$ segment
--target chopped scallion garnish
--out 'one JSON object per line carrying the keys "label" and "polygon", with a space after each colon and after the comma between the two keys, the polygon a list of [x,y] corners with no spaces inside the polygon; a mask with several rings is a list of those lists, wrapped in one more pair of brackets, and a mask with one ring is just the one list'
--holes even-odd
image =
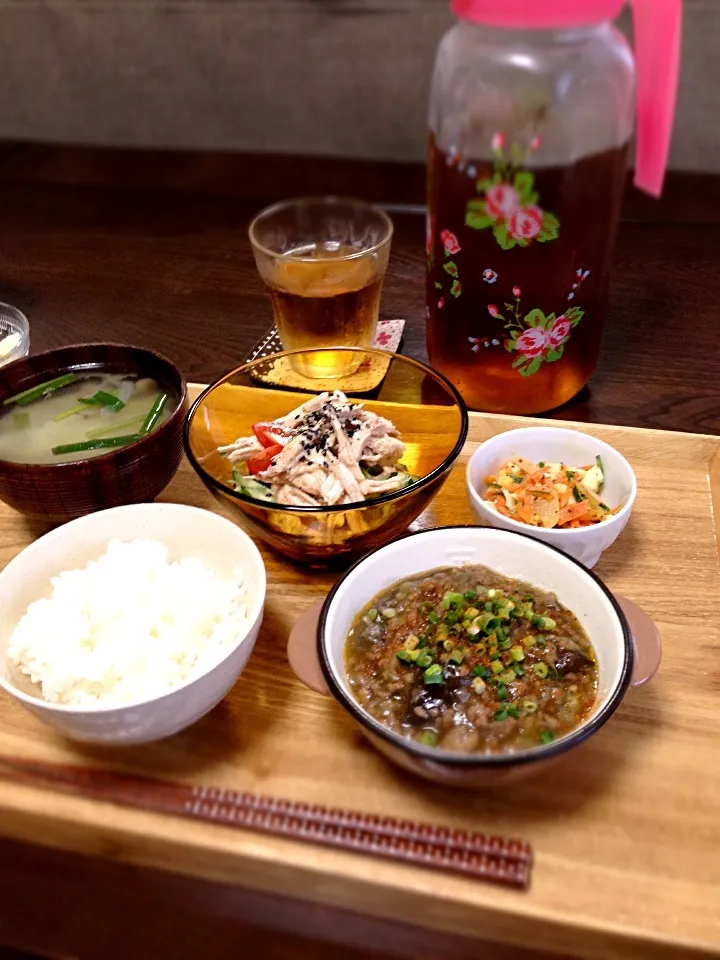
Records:
{"label": "chopped scallion garnish", "polygon": [[[143,417],[139,416],[117,423],[109,423],[99,428],[86,432],[87,439],[95,439],[102,438],[110,433],[115,433],[119,430],[127,429],[134,426],[138,426]],[[75,411],[68,411],[67,415]],[[82,408],[76,408],[78,411]]]}
{"label": "chopped scallion garnish", "polygon": [[53,419],[54,422],[60,422],[66,419],[79,413],[85,412],[86,408],[84,405],[80,405],[71,408],[55,416]]}
{"label": "chopped scallion garnish", "polygon": [[163,393],[158,396],[150,409],[140,430],[142,436],[152,431],[156,424],[169,398],[168,393]]}
{"label": "chopped scallion garnish", "polygon": [[438,736],[435,731],[426,729],[421,732],[417,740],[423,745],[433,747],[437,745],[438,741]]}
{"label": "chopped scallion garnish", "polygon": [[73,373],[67,373],[58,377],[40,384],[12,396],[3,401],[4,406],[12,404],[23,405],[27,405],[40,398],[72,383],[76,382],[79,378],[77,374]]}
{"label": "chopped scallion garnish", "polygon": [[103,406],[118,412],[125,407],[125,403],[118,397],[106,391],[97,391],[91,399],[96,405]]}
{"label": "chopped scallion garnish", "polygon": [[85,452],[100,449],[108,449],[126,446],[140,439],[139,434],[91,440],[75,443],[60,445],[52,448],[52,454],[57,455]]}
{"label": "chopped scallion garnish", "polygon": [[449,591],[443,596],[442,603],[443,608],[447,610],[455,610],[461,608],[464,603],[464,599],[463,595],[457,592],[451,592]]}
{"label": "chopped scallion garnish", "polygon": [[424,671],[424,681],[426,685],[434,685],[443,683],[442,667],[438,664],[433,664]]}

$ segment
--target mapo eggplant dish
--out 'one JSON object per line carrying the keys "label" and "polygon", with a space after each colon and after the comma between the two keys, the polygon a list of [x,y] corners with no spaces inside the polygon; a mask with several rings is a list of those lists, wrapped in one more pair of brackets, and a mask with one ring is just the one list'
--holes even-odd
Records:
{"label": "mapo eggplant dish", "polygon": [[512,753],[550,743],[579,726],[592,710],[597,690],[597,662],[591,643],[575,616],[552,595],[479,565],[435,570],[398,582],[374,598],[356,617],[346,642],[346,666],[351,690],[358,703],[386,728],[421,744],[455,752],[487,754]]}

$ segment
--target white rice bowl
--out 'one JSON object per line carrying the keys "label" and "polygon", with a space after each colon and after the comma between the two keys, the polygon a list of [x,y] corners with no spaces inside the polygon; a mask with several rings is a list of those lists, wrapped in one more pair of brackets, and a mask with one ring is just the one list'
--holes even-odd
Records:
{"label": "white rice bowl", "polygon": [[7,653],[10,662],[40,688],[45,701],[81,707],[105,707],[120,706],[164,695],[204,672],[222,657],[249,628],[241,569],[235,568],[233,579],[221,579],[200,558],[188,557],[170,562],[166,545],[154,539],[138,539],[127,542],[111,539],[105,552],[82,568],[63,571],[51,579],[52,595],[31,603],[9,638]]}
{"label": "white rice bowl", "polygon": [[0,573],[0,691],[65,737],[86,743],[124,745],[147,743],[167,737],[192,725],[216,706],[237,682],[251,655],[262,624],[267,577],[260,552],[250,537],[232,521],[212,511],[188,505],[162,502],[127,505],[93,513],[57,527],[21,551]]}

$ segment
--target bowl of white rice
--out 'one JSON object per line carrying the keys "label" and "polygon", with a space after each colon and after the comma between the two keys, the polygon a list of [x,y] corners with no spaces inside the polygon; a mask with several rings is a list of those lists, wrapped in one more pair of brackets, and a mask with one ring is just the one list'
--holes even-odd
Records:
{"label": "bowl of white rice", "polygon": [[234,523],[209,511],[179,504],[149,503],[112,508],[77,519],[43,536],[12,560],[0,574],[0,688],[68,738],[91,743],[140,744],[167,737],[191,725],[215,706],[236,682],[252,652],[262,620],[266,583],[264,563],[254,542]]}

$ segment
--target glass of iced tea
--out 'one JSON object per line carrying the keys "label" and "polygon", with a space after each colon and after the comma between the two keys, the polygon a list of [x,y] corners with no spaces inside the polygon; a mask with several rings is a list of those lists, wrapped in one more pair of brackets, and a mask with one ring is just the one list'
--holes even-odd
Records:
{"label": "glass of iced tea", "polygon": [[359,360],[342,360],[340,353],[322,348],[371,346],[377,324],[382,283],[387,268],[393,225],[387,214],[377,207],[355,199],[322,197],[286,201],[264,209],[251,223],[249,233],[258,269],[271,297],[276,324],[285,350],[313,350],[297,360],[299,374],[312,378],[342,376],[355,371]]}

